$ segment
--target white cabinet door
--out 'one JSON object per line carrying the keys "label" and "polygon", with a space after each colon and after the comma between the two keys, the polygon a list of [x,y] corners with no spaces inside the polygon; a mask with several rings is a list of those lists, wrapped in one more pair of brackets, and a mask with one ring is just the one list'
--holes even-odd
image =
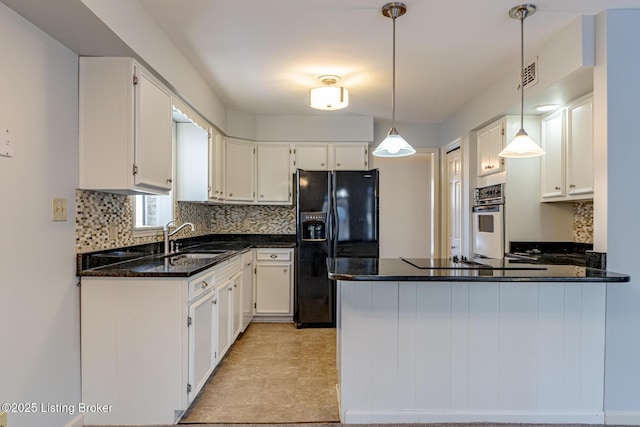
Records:
{"label": "white cabinet door", "polygon": [[333,145],[334,155],[334,161],[333,170],[364,170],[368,169],[368,145],[366,144],[340,145],[337,144]]}
{"label": "white cabinet door", "polygon": [[228,280],[225,284],[217,288],[216,292],[217,298],[217,349],[216,360],[219,362],[224,357],[232,342],[233,312],[233,282]]}
{"label": "white cabinet door", "polygon": [[292,174],[290,168],[290,148],[289,144],[259,144],[257,148],[257,188],[258,186],[257,199],[257,203],[285,203],[290,204],[292,200]]}
{"label": "white cabinet door", "polygon": [[79,65],[79,188],[126,194],[150,193],[155,194],[168,194],[172,187],[172,105],[170,93],[141,66],[129,58],[80,57]]}
{"label": "white cabinet door", "polygon": [[565,119],[566,109],[561,109],[553,113],[542,118],[541,127],[541,145],[546,154],[541,158],[542,171],[541,175],[542,181],[541,185],[542,197],[544,199],[560,198],[565,196],[565,146],[566,142],[565,123]]}
{"label": "white cabinet door", "polygon": [[291,272],[291,265],[285,265],[262,263],[258,263],[256,267],[257,271],[256,275],[257,279],[256,287],[257,291],[256,300],[256,314],[267,314],[288,315],[292,314],[290,309],[291,291],[291,284],[290,280]]}
{"label": "white cabinet door", "polygon": [[593,101],[592,96],[574,103],[567,108],[567,124],[568,128],[567,141],[567,173],[568,195],[575,196],[592,195],[594,174],[593,169],[593,118],[592,107]]}
{"label": "white cabinet door", "polygon": [[591,199],[593,195],[593,126],[592,95],[587,95],[542,118],[542,146],[546,153],[542,158],[542,170],[541,195],[543,200],[550,201],[565,201]]}
{"label": "white cabinet door", "polygon": [[171,95],[157,83],[151,77],[143,68],[136,66],[137,81],[136,88],[135,154],[134,159],[137,171],[134,176],[134,181],[136,186],[156,188],[169,191],[172,187],[172,106]]}
{"label": "white cabinet door", "polygon": [[225,148],[226,154],[225,170],[226,178],[225,182],[226,188],[226,195],[225,200],[232,201],[253,202],[255,198],[255,144],[251,142],[232,139],[227,139]]}
{"label": "white cabinet door", "polygon": [[480,177],[504,171],[504,163],[498,154],[504,147],[504,118],[497,121],[477,131],[477,142],[478,176]]}
{"label": "white cabinet door", "polygon": [[209,198],[209,139],[208,132],[195,124],[190,122],[175,123],[176,133],[176,196],[178,201],[199,202],[206,202]]}
{"label": "white cabinet door", "polygon": [[306,170],[329,170],[329,146],[326,144],[297,144],[295,150],[295,162],[296,168]]}
{"label": "white cabinet door", "polygon": [[225,193],[225,148],[226,142],[220,133],[211,128],[210,127],[209,167],[209,177],[210,181],[209,186],[209,198],[212,200],[224,201]]}
{"label": "white cabinet door", "polygon": [[214,332],[214,306],[215,293],[211,292],[195,302],[189,305],[188,324],[189,356],[189,380],[188,397],[190,404],[206,382],[214,366],[214,349],[215,343],[213,342]]}
{"label": "white cabinet door", "polygon": [[277,249],[259,249],[256,251],[255,314],[257,316],[263,315],[290,316],[293,314],[293,303],[292,299],[293,281],[293,249]]}
{"label": "white cabinet door", "polygon": [[238,272],[232,279],[233,299],[233,304],[232,323],[231,321],[232,329],[232,342],[236,339],[242,330],[242,321],[243,317],[242,304],[242,295],[243,291],[242,286],[242,273]]}
{"label": "white cabinet door", "polygon": [[242,271],[242,289],[241,293],[242,303],[242,321],[241,330],[244,331],[251,321],[253,317],[253,309],[254,311],[253,302],[253,293],[254,285],[253,281],[254,275],[254,262],[253,251],[249,251],[243,255],[242,262],[243,260]]}

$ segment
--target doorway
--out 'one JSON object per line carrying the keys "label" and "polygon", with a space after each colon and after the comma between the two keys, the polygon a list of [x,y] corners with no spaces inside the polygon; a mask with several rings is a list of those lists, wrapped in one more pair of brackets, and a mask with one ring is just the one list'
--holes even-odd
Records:
{"label": "doorway", "polygon": [[380,170],[380,258],[395,258],[399,257],[420,258],[430,258],[436,256],[439,240],[435,227],[438,213],[435,207],[438,186],[437,177],[438,151],[434,149],[418,149],[416,155],[399,158],[374,158],[374,167]]}
{"label": "doorway", "polygon": [[444,239],[445,243],[443,254],[449,258],[462,255],[462,249],[463,229],[462,224],[463,214],[462,191],[462,159],[461,138],[449,144],[445,149],[446,153],[443,170],[444,182],[443,208],[444,228]]}

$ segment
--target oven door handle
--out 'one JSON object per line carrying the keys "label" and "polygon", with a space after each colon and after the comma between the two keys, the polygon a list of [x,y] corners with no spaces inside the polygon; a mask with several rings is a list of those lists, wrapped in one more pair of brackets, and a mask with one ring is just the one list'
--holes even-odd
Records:
{"label": "oven door handle", "polygon": [[480,206],[475,206],[472,208],[472,212],[475,213],[484,213],[495,212],[499,212],[500,208],[501,205],[484,205]]}

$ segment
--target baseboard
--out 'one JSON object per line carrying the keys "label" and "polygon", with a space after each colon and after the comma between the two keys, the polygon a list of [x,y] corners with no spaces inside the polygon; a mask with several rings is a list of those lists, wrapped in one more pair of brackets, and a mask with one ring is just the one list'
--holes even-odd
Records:
{"label": "baseboard", "polygon": [[291,323],[294,321],[293,320],[292,316],[272,316],[262,315],[260,316],[256,316],[252,319],[251,323]]}
{"label": "baseboard", "polygon": [[605,424],[614,425],[640,425],[640,411],[605,411]]}
{"label": "baseboard", "polygon": [[83,427],[84,425],[84,415],[82,414],[78,414],[77,416],[67,423],[64,427]]}
{"label": "baseboard", "polygon": [[346,424],[430,423],[502,423],[525,424],[604,424],[604,413],[599,411],[587,412],[547,411],[437,411],[415,410],[403,410],[399,411],[346,411],[342,422]]}

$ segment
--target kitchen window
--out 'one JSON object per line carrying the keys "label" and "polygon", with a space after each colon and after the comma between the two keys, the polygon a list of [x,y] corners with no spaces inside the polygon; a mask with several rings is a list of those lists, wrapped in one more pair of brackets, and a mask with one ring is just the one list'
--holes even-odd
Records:
{"label": "kitchen window", "polygon": [[155,235],[166,224],[174,218],[173,213],[173,199],[172,195],[137,195],[133,197],[134,225],[134,236]]}

